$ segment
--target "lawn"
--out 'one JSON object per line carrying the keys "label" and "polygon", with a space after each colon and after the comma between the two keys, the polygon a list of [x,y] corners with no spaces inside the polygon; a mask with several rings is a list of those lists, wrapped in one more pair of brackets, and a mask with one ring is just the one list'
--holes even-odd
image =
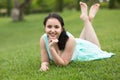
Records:
{"label": "lawn", "polygon": [[[25,21],[19,22],[15,22],[17,23],[12,22],[11,18],[6,18],[8,17],[2,18],[0,16],[0,80],[119,80],[120,78],[120,35],[119,37],[120,31],[120,10],[100,10],[96,16],[94,22],[93,20],[93,25],[99,38],[101,45],[103,50],[105,50],[109,52],[114,52],[116,55],[108,59],[99,60],[84,62],[71,62],[68,66],[62,67],[57,66],[53,63],[51,62],[50,70],[46,72],[40,72],[38,71],[40,66],[40,53],[39,40],[40,36],[44,33],[44,30],[42,22],[43,22],[44,18],[47,14],[37,14],[29,15],[25,16]],[[67,30],[72,33],[75,37],[79,37],[79,35],[83,26],[83,22],[79,19],[79,16],[80,12],[74,11],[65,11],[62,13],[60,13],[64,19],[65,23],[66,30]]]}

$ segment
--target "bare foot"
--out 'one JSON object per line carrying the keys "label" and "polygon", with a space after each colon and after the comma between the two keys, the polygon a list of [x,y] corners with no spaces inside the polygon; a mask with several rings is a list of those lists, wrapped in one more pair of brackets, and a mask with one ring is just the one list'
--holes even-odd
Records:
{"label": "bare foot", "polygon": [[80,17],[82,20],[86,20],[88,18],[87,13],[87,7],[86,3],[80,2],[80,5],[82,13],[81,13]]}
{"label": "bare foot", "polygon": [[96,3],[97,4],[92,5],[89,12],[89,20],[92,21],[96,14],[99,8],[100,4]]}

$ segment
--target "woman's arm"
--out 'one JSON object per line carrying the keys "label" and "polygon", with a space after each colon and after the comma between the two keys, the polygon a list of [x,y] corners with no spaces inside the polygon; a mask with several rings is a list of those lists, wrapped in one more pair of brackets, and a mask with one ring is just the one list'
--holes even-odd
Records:
{"label": "woman's arm", "polygon": [[[75,41],[73,37],[69,37],[68,41],[67,42],[64,50],[62,54],[61,52],[60,56],[57,51],[56,51],[54,46],[50,46],[50,51],[54,61],[57,65],[65,65],[69,64],[69,63],[71,60],[74,49],[75,45]],[[55,43],[54,42],[54,44],[55,44]]]}
{"label": "woman's arm", "polygon": [[48,68],[49,64],[49,60],[46,48],[45,45],[45,41],[44,43],[43,35],[40,40],[40,45],[41,57],[41,64],[40,71],[45,71],[49,69],[49,66]]}

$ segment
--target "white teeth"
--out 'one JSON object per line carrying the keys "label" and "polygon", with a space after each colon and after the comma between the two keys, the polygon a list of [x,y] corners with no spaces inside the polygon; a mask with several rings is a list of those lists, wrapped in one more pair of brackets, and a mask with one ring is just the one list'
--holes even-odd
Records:
{"label": "white teeth", "polygon": [[56,38],[56,35],[58,34],[53,33],[49,33],[49,37],[52,38]]}
{"label": "white teeth", "polygon": [[52,36],[56,36],[54,35],[49,35]]}
{"label": "white teeth", "polygon": [[49,35],[54,37],[55,35],[56,34],[51,34]]}
{"label": "white teeth", "polygon": [[55,37],[55,35],[50,35],[50,37]]}

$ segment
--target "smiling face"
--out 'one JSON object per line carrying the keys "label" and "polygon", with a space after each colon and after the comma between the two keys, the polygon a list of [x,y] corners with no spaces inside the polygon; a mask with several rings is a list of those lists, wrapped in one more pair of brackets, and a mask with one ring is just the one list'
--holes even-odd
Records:
{"label": "smiling face", "polygon": [[55,18],[49,18],[46,23],[45,27],[45,31],[47,35],[49,38],[50,39],[58,39],[62,31],[62,27],[59,21]]}

